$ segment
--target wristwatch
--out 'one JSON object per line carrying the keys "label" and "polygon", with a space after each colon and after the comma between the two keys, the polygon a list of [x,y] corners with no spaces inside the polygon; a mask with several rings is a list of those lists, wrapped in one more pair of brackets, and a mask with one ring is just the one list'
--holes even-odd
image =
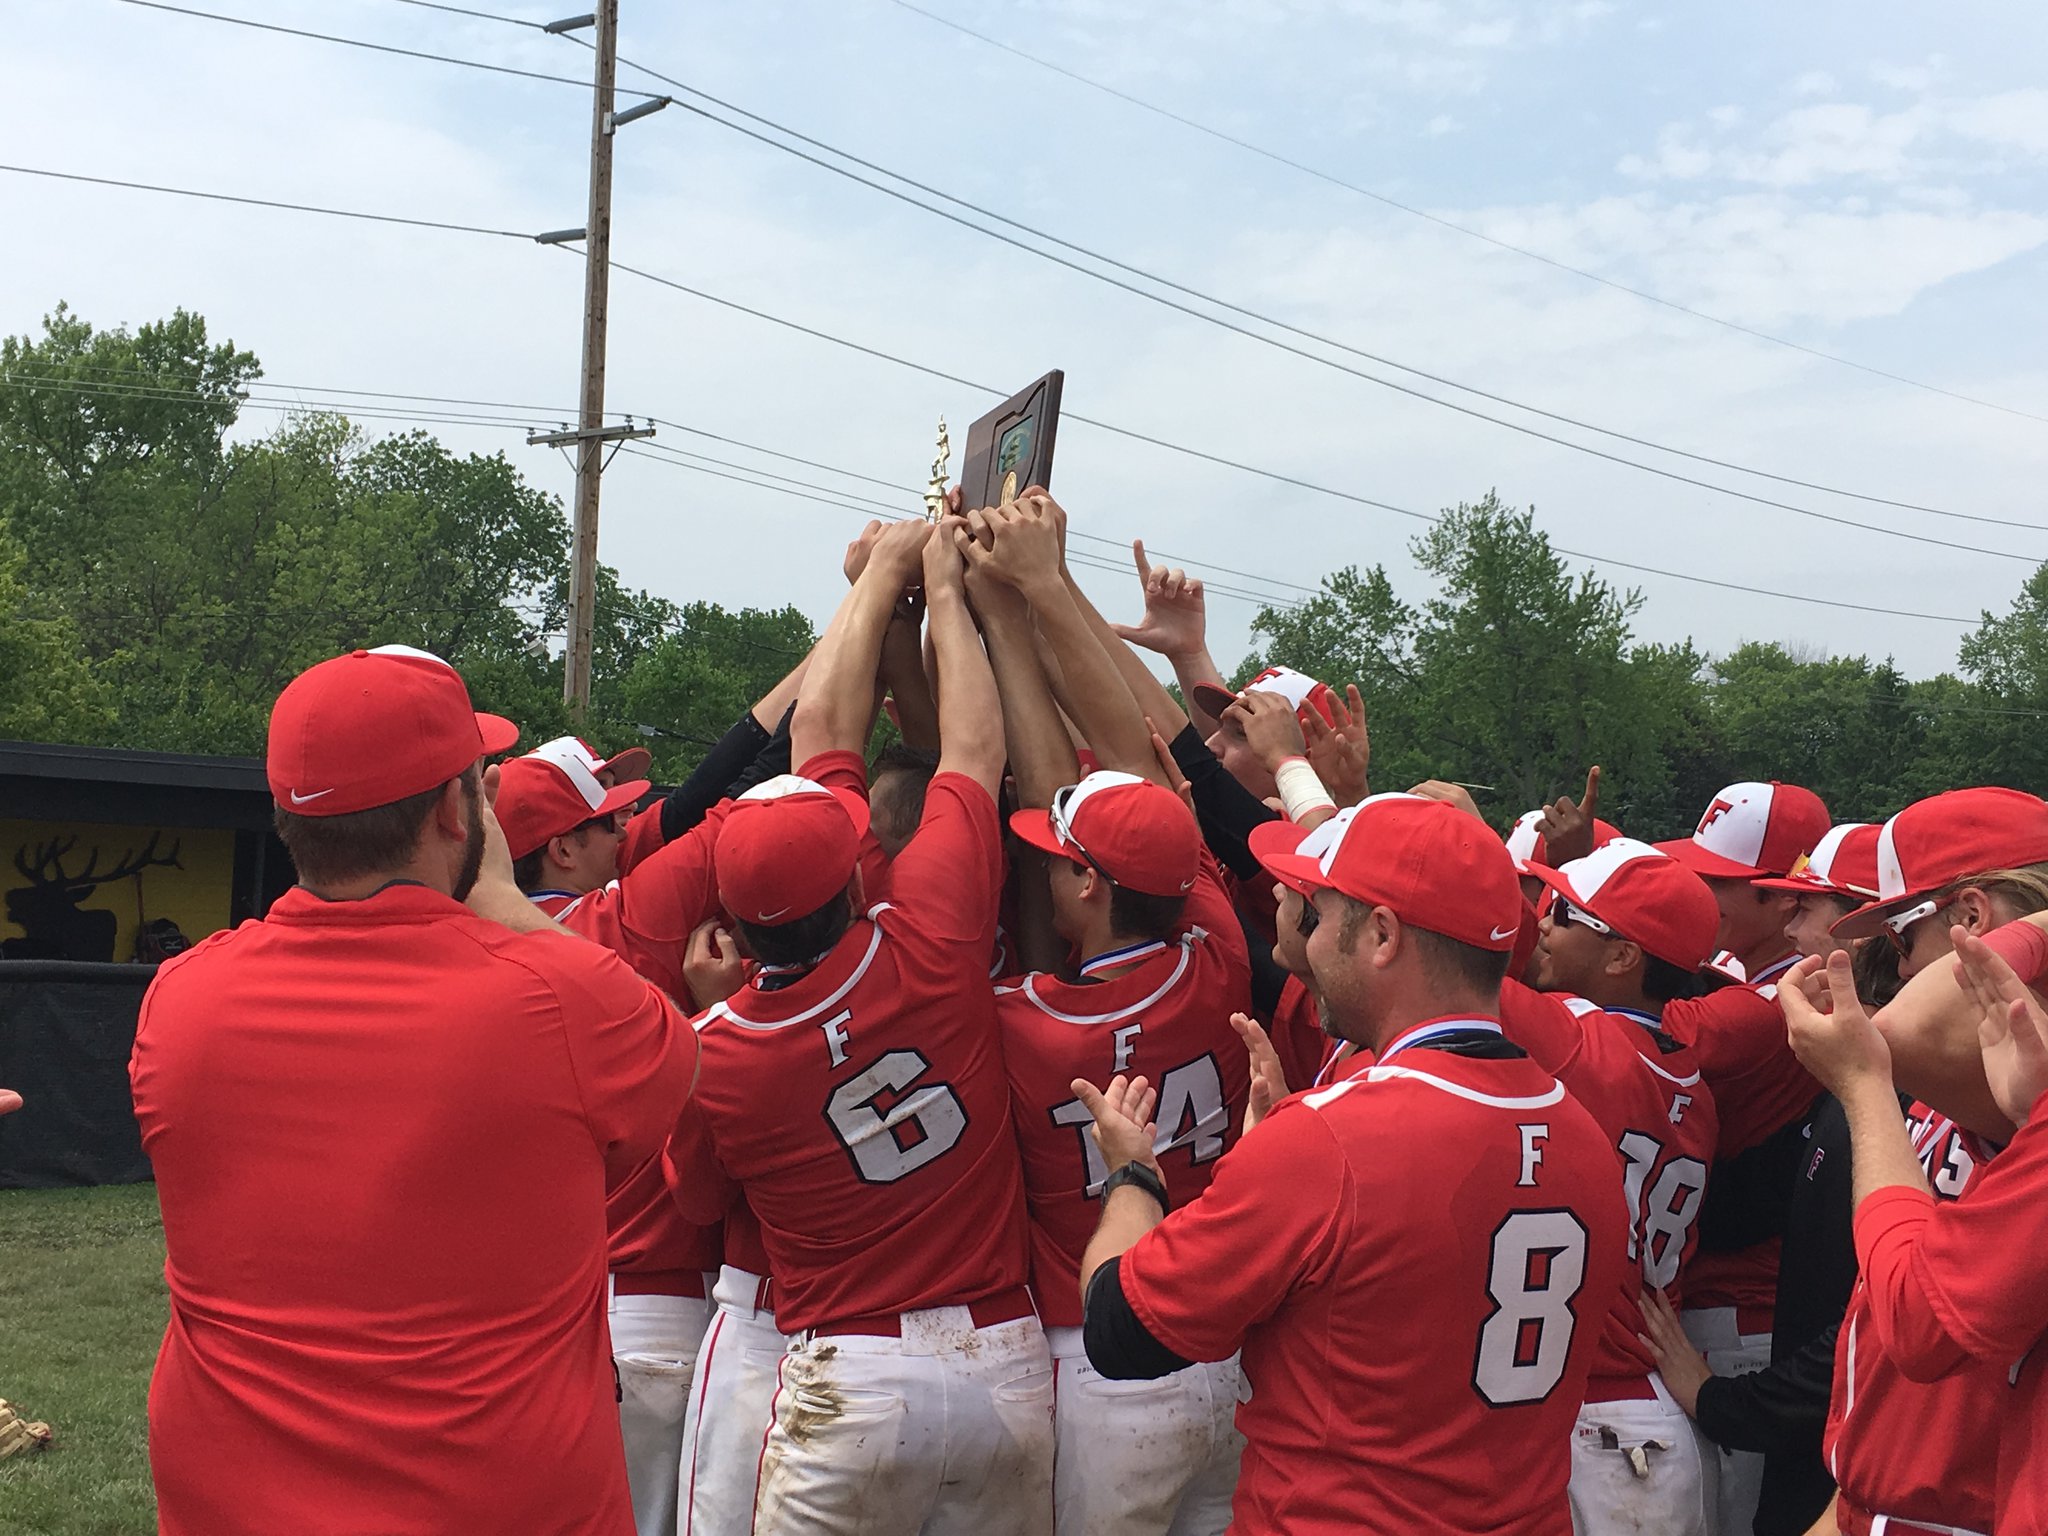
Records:
{"label": "wristwatch", "polygon": [[1164,1214],[1170,1210],[1167,1190],[1162,1178],[1155,1170],[1145,1164],[1133,1161],[1125,1164],[1107,1176],[1102,1189],[1102,1197],[1105,1203],[1114,1190],[1124,1185],[1135,1185],[1152,1198]]}

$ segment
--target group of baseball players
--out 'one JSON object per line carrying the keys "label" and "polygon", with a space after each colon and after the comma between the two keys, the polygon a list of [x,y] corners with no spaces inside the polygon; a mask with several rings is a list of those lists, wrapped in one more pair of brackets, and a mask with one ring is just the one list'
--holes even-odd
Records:
{"label": "group of baseball players", "polygon": [[[1006,505],[870,527],[846,552],[847,594],[814,649],[667,794],[650,791],[647,754],[561,738],[514,757],[515,724],[478,711],[447,662],[395,645],[324,660],[284,688],[269,722],[267,774],[299,881],[266,914],[163,965],[143,1004],[131,1067],[136,1109],[160,1189],[172,1314],[150,1391],[150,1453],[165,1533],[1075,1536],[1438,1532],[2039,1536],[2048,1517],[2048,1007],[2048,803],[2014,789],[1958,788],[1874,825],[1835,826],[1815,793],[1776,781],[1728,785],[1685,839],[1651,845],[1599,819],[1599,777],[1500,833],[1453,782],[1374,793],[1363,698],[1276,666],[1232,693],[1205,649],[1200,582],[1138,558],[1139,621],[1106,622],[1066,568],[1066,513],[1035,488]],[[884,709],[899,740],[867,761]]]}

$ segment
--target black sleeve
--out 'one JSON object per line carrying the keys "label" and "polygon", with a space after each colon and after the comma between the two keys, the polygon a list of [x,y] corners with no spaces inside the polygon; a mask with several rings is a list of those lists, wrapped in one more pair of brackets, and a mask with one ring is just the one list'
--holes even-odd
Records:
{"label": "black sleeve", "polygon": [[1191,722],[1173,741],[1171,749],[1177,765],[1188,780],[1205,840],[1219,862],[1243,880],[1260,878],[1260,866],[1250,852],[1246,839],[1254,826],[1281,818],[1228,773],[1210,750],[1198,729]]}
{"label": "black sleeve", "polygon": [[1763,1369],[1731,1377],[1714,1377],[1699,1388],[1695,1418],[1700,1431],[1725,1449],[1782,1455],[1802,1445],[1817,1453],[1826,1422],[1833,1379],[1838,1324],[1810,1340],[1803,1348]]}
{"label": "black sleeve", "polygon": [[1802,1113],[1756,1146],[1713,1165],[1700,1215],[1700,1246],[1703,1251],[1721,1252],[1736,1251],[1785,1235],[1793,1190],[1810,1149],[1807,1133],[1809,1114]]}
{"label": "black sleeve", "polygon": [[1095,1271],[1084,1297],[1083,1343],[1090,1363],[1104,1378],[1119,1380],[1155,1379],[1187,1368],[1194,1363],[1170,1351],[1151,1335],[1131,1308],[1121,1286],[1119,1257],[1107,1261]]}
{"label": "black sleeve", "polygon": [[662,804],[662,828],[664,841],[677,841],[702,820],[710,808],[726,795],[729,784],[752,763],[771,739],[770,735],[748,711],[720,738],[681,786],[670,793]]}
{"label": "black sleeve", "polygon": [[1279,1001],[1288,974],[1273,958],[1271,944],[1240,915],[1239,922],[1245,937],[1251,971],[1251,993],[1254,1017],[1270,1025],[1277,1011]]}
{"label": "black sleeve", "polygon": [[793,702],[785,711],[773,733],[764,733],[765,738],[751,762],[739,771],[722,791],[721,797],[736,797],[766,780],[792,771],[790,727],[796,707]]}

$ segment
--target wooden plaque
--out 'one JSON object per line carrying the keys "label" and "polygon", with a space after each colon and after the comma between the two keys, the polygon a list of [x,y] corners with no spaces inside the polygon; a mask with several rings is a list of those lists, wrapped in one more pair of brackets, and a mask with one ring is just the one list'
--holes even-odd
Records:
{"label": "wooden plaque", "polygon": [[1049,490],[1064,373],[1053,370],[971,425],[967,435],[960,484],[964,508],[996,507],[1034,483]]}

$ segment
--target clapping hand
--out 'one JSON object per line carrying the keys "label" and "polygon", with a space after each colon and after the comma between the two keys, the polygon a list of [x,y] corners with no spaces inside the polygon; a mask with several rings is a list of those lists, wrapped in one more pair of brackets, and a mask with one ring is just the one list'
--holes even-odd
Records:
{"label": "clapping hand", "polygon": [[1839,1098],[1861,1082],[1873,1078],[1889,1084],[1891,1071],[1890,1049],[1856,992],[1849,951],[1837,949],[1831,957],[1805,957],[1780,979],[1777,997],[1786,1018],[1791,1048],[1809,1072]]}
{"label": "clapping hand", "polygon": [[1091,1132],[1101,1153],[1107,1174],[1135,1161],[1158,1171],[1154,1146],[1157,1128],[1152,1118],[1157,1104],[1157,1094],[1142,1075],[1130,1079],[1118,1074],[1104,1090],[1098,1090],[1084,1078],[1072,1081],[1071,1089],[1095,1118]]}
{"label": "clapping hand", "polygon": [[1956,976],[1966,998],[1978,1011],[1978,1032],[1987,1080],[2000,1110],[2016,1125],[2026,1125],[2031,1111],[2048,1090],[2048,1011],[2037,994],[2020,978],[2007,961],[1981,939],[1958,928],[1954,931]]}

